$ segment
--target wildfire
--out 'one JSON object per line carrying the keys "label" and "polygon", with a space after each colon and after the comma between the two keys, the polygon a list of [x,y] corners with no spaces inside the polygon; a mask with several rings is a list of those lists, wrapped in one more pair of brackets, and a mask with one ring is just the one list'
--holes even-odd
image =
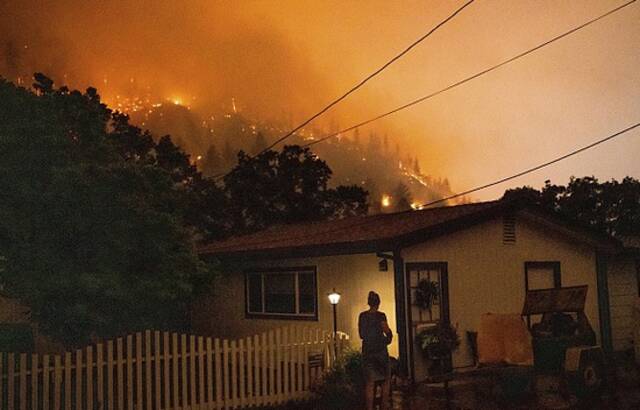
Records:
{"label": "wildfire", "polygon": [[381,201],[381,205],[384,207],[389,207],[391,204],[391,197],[388,195],[387,194],[383,194]]}

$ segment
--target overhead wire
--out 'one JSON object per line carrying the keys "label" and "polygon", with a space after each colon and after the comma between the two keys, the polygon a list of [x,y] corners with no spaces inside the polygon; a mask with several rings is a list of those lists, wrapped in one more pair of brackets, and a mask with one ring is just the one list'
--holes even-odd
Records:
{"label": "overhead wire", "polygon": [[[458,8],[446,18],[440,22],[426,33],[413,42],[407,47],[363,79],[340,96],[332,101],[316,113],[282,136],[255,155],[256,157],[261,155],[290,137],[350,95],[379,74],[391,65],[397,61],[447,23],[460,13],[467,7],[472,4],[475,0],[469,0]],[[224,173],[213,176],[214,180],[229,174]]]}
{"label": "overhead wire", "polygon": [[637,123],[599,140],[574,150],[568,153],[543,163],[503,178],[449,196],[418,206],[418,209],[421,209],[444,202],[489,188],[517,178],[544,168],[559,162],[595,147],[622,135],[636,128],[640,127],[640,122]]}
{"label": "overhead wire", "polygon": [[302,145],[302,147],[309,147],[320,143],[381,119],[387,117],[432,98],[443,93],[496,70],[510,63],[528,55],[540,49],[572,34],[636,2],[636,0],[631,0],[627,2],[569,30],[537,45],[536,46],[507,59],[499,63],[477,73],[465,78],[439,90],[426,95],[384,113],[321,138]]}

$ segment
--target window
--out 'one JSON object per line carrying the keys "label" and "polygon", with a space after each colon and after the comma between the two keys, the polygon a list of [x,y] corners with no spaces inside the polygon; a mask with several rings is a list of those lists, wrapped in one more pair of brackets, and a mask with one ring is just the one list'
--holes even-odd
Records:
{"label": "window", "polygon": [[525,262],[525,289],[527,290],[544,289],[557,288],[561,287],[561,277],[560,262]]}
{"label": "window", "polygon": [[313,320],[317,319],[317,297],[316,274],[315,268],[310,267],[302,268],[285,268],[270,270],[246,272],[246,309],[247,317],[258,318],[281,318]]}

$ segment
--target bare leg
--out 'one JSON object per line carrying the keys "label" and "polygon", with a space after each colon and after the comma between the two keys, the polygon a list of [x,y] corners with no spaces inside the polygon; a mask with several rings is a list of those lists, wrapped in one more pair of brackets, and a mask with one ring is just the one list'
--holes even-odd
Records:
{"label": "bare leg", "polygon": [[388,377],[382,385],[382,403],[381,410],[387,410],[391,408],[390,401],[390,395],[391,381]]}
{"label": "bare leg", "polygon": [[365,394],[366,410],[373,410],[374,401],[375,389],[375,383],[372,381],[367,380],[365,384]]}

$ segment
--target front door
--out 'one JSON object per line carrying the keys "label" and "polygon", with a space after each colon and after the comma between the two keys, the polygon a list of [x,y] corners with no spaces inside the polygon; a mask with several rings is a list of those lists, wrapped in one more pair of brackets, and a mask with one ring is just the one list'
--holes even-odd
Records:
{"label": "front door", "polygon": [[422,262],[418,263],[406,263],[408,306],[409,340],[411,363],[411,375],[414,381],[418,382],[424,380],[428,374],[419,344],[415,340],[416,334],[426,327],[440,322],[449,323],[448,271],[446,262]]}

